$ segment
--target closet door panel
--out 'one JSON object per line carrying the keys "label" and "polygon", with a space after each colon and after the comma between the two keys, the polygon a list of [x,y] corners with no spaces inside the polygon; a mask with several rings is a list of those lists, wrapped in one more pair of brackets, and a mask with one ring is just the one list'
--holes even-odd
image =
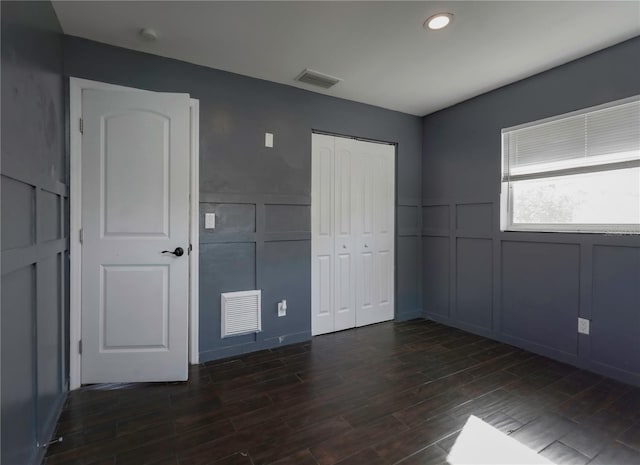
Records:
{"label": "closet door panel", "polygon": [[375,199],[375,186],[376,176],[375,167],[372,161],[374,157],[375,153],[371,148],[369,143],[359,142],[362,145],[356,158],[357,168],[360,175],[359,185],[360,197],[359,214],[356,223],[359,226],[357,231],[360,241],[360,246],[366,245],[367,239],[371,241],[374,235],[375,227],[374,219]]}
{"label": "closet door panel", "polygon": [[358,149],[354,157],[354,170],[357,174],[354,183],[356,191],[353,208],[356,257],[356,326],[362,326],[375,322],[375,309],[377,298],[377,293],[375,275],[375,211],[376,165],[372,162],[375,157],[376,149],[375,144],[359,141],[357,145]]}
{"label": "closet door panel", "polygon": [[312,139],[312,286],[312,335],[322,334],[334,331],[334,291],[335,271],[334,248],[334,180],[335,146],[333,137],[313,134]]}
{"label": "closet door panel", "polygon": [[354,253],[353,232],[354,228],[352,211],[353,205],[354,146],[356,141],[343,138],[335,138],[335,166],[334,177],[335,207],[334,235],[335,277],[334,285],[335,293],[334,305],[335,311],[335,331],[351,328],[355,326],[356,313],[355,308]]}
{"label": "closet door panel", "polygon": [[376,186],[377,184],[375,203],[375,270],[377,286],[376,320],[381,321],[394,319],[395,260],[394,256],[395,230],[395,147],[386,145],[379,145],[376,157]]}

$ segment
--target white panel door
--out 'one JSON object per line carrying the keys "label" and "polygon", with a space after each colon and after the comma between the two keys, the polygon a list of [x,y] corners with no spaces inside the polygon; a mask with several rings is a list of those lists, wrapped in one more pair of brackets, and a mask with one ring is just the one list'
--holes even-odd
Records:
{"label": "white panel door", "polygon": [[354,217],[353,212],[355,188],[354,184],[355,168],[354,163],[357,150],[357,140],[335,137],[334,191],[334,254],[335,260],[334,297],[334,330],[337,331],[355,327],[356,320],[355,301],[356,292],[354,256]]}
{"label": "white panel door", "polygon": [[356,303],[356,327],[394,319],[394,274],[395,184],[395,146],[359,141],[358,146],[357,162],[359,175],[355,183],[357,187],[356,204],[354,211],[356,218],[356,288],[357,292]]}
{"label": "white panel door", "polygon": [[394,254],[395,246],[395,146],[377,144],[377,153],[375,158],[376,184],[374,206],[374,234],[375,238],[374,245],[374,271],[376,292],[375,310],[372,316],[376,322],[394,319],[395,258]]}
{"label": "white panel door", "polygon": [[312,142],[312,334],[316,335],[389,320],[394,318],[394,278],[395,174],[395,150],[393,146],[360,141],[345,138],[313,134]]}
{"label": "white panel door", "polygon": [[82,142],[82,383],[186,380],[188,364],[188,286],[189,202],[189,96],[185,94],[83,90],[82,113],[84,127]]}
{"label": "white panel door", "polygon": [[355,242],[356,266],[356,325],[361,326],[373,321],[370,315],[374,312],[376,299],[375,295],[374,258],[375,245],[374,226],[374,217],[376,181],[375,158],[376,149],[375,144],[359,141],[357,145],[357,150],[354,156],[354,170],[357,174],[354,179],[355,192],[353,209]]}
{"label": "white panel door", "polygon": [[322,334],[334,331],[335,326],[334,319],[335,312],[334,291],[335,270],[334,249],[334,175],[335,153],[335,137],[313,134],[312,139],[312,207],[311,211],[312,247],[312,335]]}

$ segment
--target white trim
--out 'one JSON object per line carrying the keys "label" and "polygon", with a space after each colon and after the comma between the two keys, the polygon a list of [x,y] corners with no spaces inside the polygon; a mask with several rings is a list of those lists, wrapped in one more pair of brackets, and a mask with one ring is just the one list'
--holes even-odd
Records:
{"label": "white trim", "polygon": [[190,109],[191,122],[190,127],[191,132],[190,171],[190,241],[191,251],[189,255],[190,277],[189,328],[189,359],[191,364],[199,364],[199,101],[191,98]]}
{"label": "white trim", "polygon": [[70,213],[70,306],[69,329],[69,389],[73,390],[81,387],[81,358],[78,352],[79,342],[81,338],[81,276],[82,250],[79,238],[81,221],[81,165],[80,161],[81,149],[81,135],[79,125],[79,120],[82,113],[81,96],[83,83],[74,78],[70,78],[69,87],[70,109],[69,113],[70,143],[70,180],[69,191]]}
{"label": "white trim", "polygon": [[[81,387],[81,358],[78,349],[81,338],[81,281],[82,249],[80,241],[81,217],[81,156],[82,142],[79,123],[82,113],[82,90],[86,89],[148,92],[143,89],[138,89],[78,78],[69,77],[70,171],[70,287],[69,348],[69,389],[73,390]],[[199,324],[198,311],[198,300],[199,212],[199,100],[191,98],[190,103],[191,126],[190,175],[190,238],[192,249],[190,257],[189,322],[189,362],[195,364],[199,362],[198,345]]]}
{"label": "white trim", "polygon": [[549,232],[580,233],[588,233],[614,235],[636,235],[640,234],[640,226],[633,224],[573,224],[533,223],[512,223],[507,225],[503,231],[510,232]]}

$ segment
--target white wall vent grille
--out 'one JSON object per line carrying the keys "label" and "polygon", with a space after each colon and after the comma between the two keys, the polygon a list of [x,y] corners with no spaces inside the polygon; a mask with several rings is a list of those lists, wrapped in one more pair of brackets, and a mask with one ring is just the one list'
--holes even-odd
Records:
{"label": "white wall vent grille", "polygon": [[261,332],[261,290],[254,290],[250,291],[231,292],[221,294],[221,337],[226,337],[257,332]]}
{"label": "white wall vent grille", "polygon": [[306,69],[297,76],[295,80],[311,85],[322,88],[327,89],[342,81],[342,79],[333,76],[327,75],[310,69]]}

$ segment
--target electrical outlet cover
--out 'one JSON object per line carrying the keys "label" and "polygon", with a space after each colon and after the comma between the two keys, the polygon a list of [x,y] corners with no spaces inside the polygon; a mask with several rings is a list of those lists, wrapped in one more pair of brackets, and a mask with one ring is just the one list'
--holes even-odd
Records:
{"label": "electrical outlet cover", "polygon": [[588,335],[590,334],[590,320],[582,318],[578,318],[578,333]]}

